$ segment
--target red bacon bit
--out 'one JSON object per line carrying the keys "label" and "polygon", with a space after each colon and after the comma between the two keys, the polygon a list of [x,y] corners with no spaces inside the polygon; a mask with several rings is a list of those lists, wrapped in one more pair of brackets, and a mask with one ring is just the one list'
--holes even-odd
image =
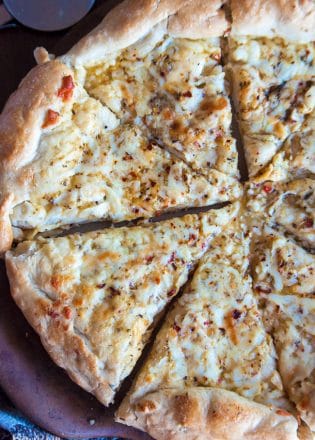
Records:
{"label": "red bacon bit", "polygon": [[201,245],[201,247],[203,250],[207,247],[207,243],[205,242],[204,241]]}
{"label": "red bacon bit", "polygon": [[167,293],[168,298],[169,297],[173,297],[171,296],[175,295],[176,291],[176,289],[173,289],[171,290]]}
{"label": "red bacon bit", "polygon": [[191,98],[192,96],[192,95],[191,91],[187,91],[183,93],[182,94],[183,97]]}
{"label": "red bacon bit", "polygon": [[170,264],[174,262],[175,260],[175,252],[172,252],[172,253],[168,261],[168,264]]}
{"label": "red bacon bit", "polygon": [[69,306],[65,306],[63,310],[65,318],[68,319],[70,319],[72,314],[71,308]]}
{"label": "red bacon bit", "polygon": [[49,312],[48,310],[48,315],[52,318],[54,319],[58,317],[59,315],[58,313],[52,310],[50,310]]}
{"label": "red bacon bit", "polygon": [[173,329],[178,333],[181,331],[181,327],[179,327],[175,322],[173,325]]}
{"label": "red bacon bit", "polygon": [[313,220],[314,219],[308,218],[305,219],[303,224],[305,228],[312,228],[314,223]]}
{"label": "red bacon bit", "polygon": [[197,239],[196,235],[191,233],[189,236],[189,239],[188,244],[191,245],[195,243]]}
{"label": "red bacon bit", "polygon": [[57,122],[59,117],[59,113],[54,111],[50,109],[48,109],[45,119],[42,125],[42,128],[45,128],[49,126],[53,125]]}
{"label": "red bacon bit", "polygon": [[149,256],[145,257],[145,260],[147,264],[150,264],[154,258],[154,255]]}
{"label": "red bacon bit", "polygon": [[208,326],[212,323],[210,321],[206,321],[203,323],[205,326]]}
{"label": "red bacon bit", "polygon": [[263,187],[264,192],[268,193],[272,192],[273,189],[271,185],[269,184],[265,184]]}
{"label": "red bacon bit", "polygon": [[279,409],[275,412],[279,415],[286,416],[291,416],[291,414],[285,410],[281,409]]}
{"label": "red bacon bit", "polygon": [[62,101],[66,102],[67,101],[71,98],[73,94],[74,84],[73,80],[71,75],[67,75],[69,76],[64,76],[62,80],[62,85],[60,89],[58,91],[58,97],[62,98]]}

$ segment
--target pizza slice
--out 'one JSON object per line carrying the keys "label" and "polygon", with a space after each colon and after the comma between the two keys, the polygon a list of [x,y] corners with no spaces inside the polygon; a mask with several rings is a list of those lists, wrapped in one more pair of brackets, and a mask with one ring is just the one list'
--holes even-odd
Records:
{"label": "pizza slice", "polygon": [[315,13],[314,2],[310,0],[302,2],[295,0],[286,1],[262,0],[254,2],[250,0],[241,1],[231,0],[233,21],[232,34],[229,44],[229,64],[228,69],[232,77],[234,101],[236,107],[240,130],[243,140],[250,178],[257,181],[287,179],[293,176],[315,176],[315,134],[314,129],[315,107],[315,35],[314,31]]}
{"label": "pizza slice", "polygon": [[270,438],[275,439],[297,439],[297,422],[289,412],[292,408],[286,397],[276,363],[276,356],[271,337],[265,330],[251,286],[248,264],[248,251],[249,243],[240,229],[232,224],[211,243],[210,249],[200,262],[191,281],[168,315],[156,339],[149,356],[136,379],[131,390],[122,403],[116,415],[118,421],[147,431],[154,439],[211,439],[229,440]]}
{"label": "pizza slice", "polygon": [[167,34],[166,23],[152,30],[146,38],[125,49],[114,63],[102,63],[88,67],[86,75],[86,89],[90,95],[99,99],[119,117],[129,121],[136,121],[147,129],[148,135],[170,151],[180,157],[194,169],[211,178],[214,169],[233,177],[238,177],[236,144],[230,130],[232,115],[221,59],[220,38],[194,40],[182,38],[175,38]]}
{"label": "pizza slice", "polygon": [[272,293],[268,295],[263,295],[261,302],[264,308],[264,320],[266,327],[272,334],[275,344],[278,356],[279,370],[285,387],[291,399],[296,405],[298,411],[302,418],[308,425],[312,431],[315,431],[315,300],[314,296],[315,290],[315,284],[313,281],[313,290],[312,294],[301,296],[290,294],[289,289],[287,294],[282,294]]}
{"label": "pizza slice", "polygon": [[[255,290],[264,318],[265,326],[272,336],[274,340],[279,361],[279,370],[286,390],[290,398],[296,405],[298,411],[302,418],[309,426],[311,430],[315,431],[315,335],[314,331],[315,303],[315,255],[300,245],[290,236],[286,237],[281,230],[277,231],[266,224],[264,226],[253,230],[251,246],[251,271]],[[286,206],[278,207],[278,214],[287,213],[286,223],[292,222],[296,229],[294,214],[296,209],[291,212]],[[309,243],[312,237],[310,232]],[[314,250],[314,241],[311,242]],[[273,207],[269,210],[273,212]]]}
{"label": "pizza slice", "polygon": [[247,211],[247,223],[250,229],[258,235],[265,229],[277,231],[292,238],[299,244],[308,249],[315,249],[315,180],[309,179],[298,179],[283,183],[267,181],[261,184],[251,184],[247,185],[246,197]]}
{"label": "pizza slice", "polygon": [[12,296],[30,323],[40,336],[44,346],[55,362],[66,370],[73,380],[86,390],[92,393],[105,405],[110,404],[123,379],[130,374],[154,326],[167,303],[178,293],[196,262],[206,251],[212,240],[228,223],[233,221],[238,213],[238,203],[228,207],[197,215],[187,215],[183,217],[144,226],[115,228],[96,232],[85,233],[21,243],[12,251],[6,253],[6,265],[10,283]]}

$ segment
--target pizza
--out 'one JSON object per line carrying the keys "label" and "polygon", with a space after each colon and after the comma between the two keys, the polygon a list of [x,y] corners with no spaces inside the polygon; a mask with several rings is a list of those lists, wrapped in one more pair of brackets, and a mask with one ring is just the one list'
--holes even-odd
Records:
{"label": "pizza", "polygon": [[233,94],[248,167],[249,175],[257,181],[268,180],[281,180],[300,175],[314,175],[315,167],[315,134],[314,130],[315,112],[315,36],[314,29],[315,15],[313,2],[307,2],[262,0],[256,1],[244,0],[241,8],[237,0],[232,0],[233,27],[229,43],[229,69],[233,84]]}
{"label": "pizza", "polygon": [[130,374],[159,316],[168,302],[178,293],[198,259],[203,255],[214,238],[238,214],[238,204],[198,215],[190,215],[145,226],[114,228],[106,230],[20,243],[15,250],[6,254],[6,265],[11,285],[12,296],[41,338],[43,344],[56,363],[65,369],[78,384],[95,395],[105,405],[111,403],[123,379]]}
{"label": "pizza", "polygon": [[[112,403],[123,380],[130,375],[159,321],[162,326],[131,388],[117,412],[117,420],[149,432],[155,439],[311,439],[314,426],[314,391],[315,193],[315,6],[313,0],[124,0],[92,31],[65,54],[57,58],[42,48],[35,49],[36,66],[25,78],[5,106],[0,117],[0,254],[5,256],[12,295],[55,362],[66,370],[72,379],[106,405]],[[249,176],[241,173],[243,152]]]}
{"label": "pizza", "polygon": [[290,409],[277,368],[275,351],[271,337],[265,330],[255,297],[252,291],[248,265],[249,242],[234,221],[233,227],[221,232],[212,243],[210,249],[200,262],[190,283],[167,317],[148,358],[135,381],[131,391],[124,400],[117,414],[117,420],[144,430],[157,439],[175,439],[198,438],[221,439],[266,438],[296,438],[297,422],[286,410]]}

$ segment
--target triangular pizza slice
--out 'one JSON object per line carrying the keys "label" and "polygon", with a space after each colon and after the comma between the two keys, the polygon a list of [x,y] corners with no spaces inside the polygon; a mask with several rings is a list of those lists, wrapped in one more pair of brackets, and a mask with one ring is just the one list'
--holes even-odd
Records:
{"label": "triangular pizza slice", "polygon": [[49,239],[20,243],[16,249],[6,253],[6,265],[10,283],[12,296],[30,323],[39,334],[43,344],[55,362],[66,370],[74,381],[93,394],[105,405],[111,403],[123,379],[130,374],[161,313],[168,302],[178,293],[198,259],[202,256],[218,233],[238,215],[238,203],[228,207],[197,215],[187,215],[183,217],[142,226],[116,228]]}
{"label": "triangular pizza slice", "polygon": [[264,314],[266,327],[271,333],[274,339],[279,361],[279,370],[285,387],[291,399],[295,404],[303,420],[309,425],[311,429],[315,431],[315,319],[315,256],[290,239],[278,233],[273,229],[266,227],[262,233],[253,237],[252,250],[252,272],[255,290]]}
{"label": "triangular pizza slice", "polygon": [[279,361],[279,370],[286,390],[291,399],[296,405],[298,411],[304,421],[305,421],[312,431],[315,431],[315,300],[314,296],[315,290],[315,284],[313,281],[313,290],[311,294],[307,295],[292,295],[288,290],[288,294],[277,294],[276,288],[272,293],[268,295],[260,293],[262,299],[261,303],[264,307],[264,322],[268,330],[272,335],[274,340]]}
{"label": "triangular pizza slice", "polygon": [[299,175],[315,175],[315,134],[314,129],[315,107],[315,34],[314,29],[315,15],[314,2],[309,0],[301,2],[295,0],[289,1],[259,0],[255,2],[248,0],[241,1],[231,0],[233,21],[232,32],[229,45],[229,68],[233,83],[233,92],[250,178],[257,180],[280,180]]}
{"label": "triangular pizza slice", "polygon": [[212,242],[210,249],[200,262],[191,281],[168,315],[156,339],[149,356],[136,379],[131,390],[116,413],[116,420],[148,432],[154,439],[205,439],[236,440],[248,438],[297,439],[297,420],[289,413],[292,409],[285,395],[280,376],[277,370],[276,356],[271,337],[265,330],[251,286],[248,264],[248,242],[241,230],[232,225]]}
{"label": "triangular pizza slice", "polygon": [[236,142],[231,135],[230,129],[232,114],[223,68],[221,64],[221,51],[219,38],[193,40],[182,38],[174,38],[167,34],[166,22],[164,22],[152,30],[146,38],[124,50],[116,61],[98,63],[89,67],[86,74],[86,88],[89,94],[97,98],[112,110],[118,117],[128,121],[135,121],[143,127],[150,137],[180,157],[194,169],[211,178],[214,169],[233,177],[238,177]]}

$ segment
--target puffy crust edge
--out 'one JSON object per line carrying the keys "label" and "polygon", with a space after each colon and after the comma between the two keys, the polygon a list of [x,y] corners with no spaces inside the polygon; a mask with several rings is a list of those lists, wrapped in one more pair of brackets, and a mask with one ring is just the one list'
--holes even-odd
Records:
{"label": "puffy crust edge", "polygon": [[122,403],[116,414],[116,421],[132,426],[147,432],[154,438],[158,440],[192,440],[198,438],[206,440],[224,440],[255,439],[292,440],[297,439],[297,431],[298,425],[296,419],[287,412],[253,402],[232,392],[216,388],[189,387],[185,389],[164,389],[149,393],[137,399],[133,400],[127,396]]}
{"label": "puffy crust edge", "polygon": [[224,6],[227,0],[213,0],[205,2],[204,0],[125,0],[107,14],[101,23],[91,32],[77,43],[64,58],[74,65],[95,62],[106,57],[106,55],[128,47],[146,35],[157,24],[165,21],[165,32],[176,37],[183,37],[195,39],[221,36],[229,29],[230,25],[225,15]]}
{"label": "puffy crust edge", "polygon": [[247,35],[273,37],[279,36],[292,41],[307,42],[315,40],[315,5],[313,0],[231,0],[231,6],[233,21],[231,35],[236,36]]}
{"label": "puffy crust edge", "polygon": [[33,160],[37,152],[40,138],[43,131],[42,125],[48,109],[52,109],[59,112],[64,105],[57,95],[62,83],[62,78],[67,75],[73,75],[73,71],[59,60],[54,60],[33,68],[22,81],[17,89],[9,98],[0,116],[0,255],[11,247],[13,235],[9,216],[11,208],[22,200],[32,181],[31,172],[23,173],[23,166]]}
{"label": "puffy crust edge", "polygon": [[35,286],[27,275],[29,273],[27,263],[24,261],[22,256],[14,257],[11,252],[7,252],[6,257],[6,269],[10,284],[11,295],[16,303],[22,311],[29,323],[39,335],[42,343],[48,353],[56,364],[66,370],[71,379],[81,387],[94,395],[101,402],[107,407],[112,401],[115,394],[106,378],[105,374],[98,365],[98,358],[88,349],[83,338],[75,331],[72,320],[60,313],[57,320],[51,314],[51,302],[48,297]]}

